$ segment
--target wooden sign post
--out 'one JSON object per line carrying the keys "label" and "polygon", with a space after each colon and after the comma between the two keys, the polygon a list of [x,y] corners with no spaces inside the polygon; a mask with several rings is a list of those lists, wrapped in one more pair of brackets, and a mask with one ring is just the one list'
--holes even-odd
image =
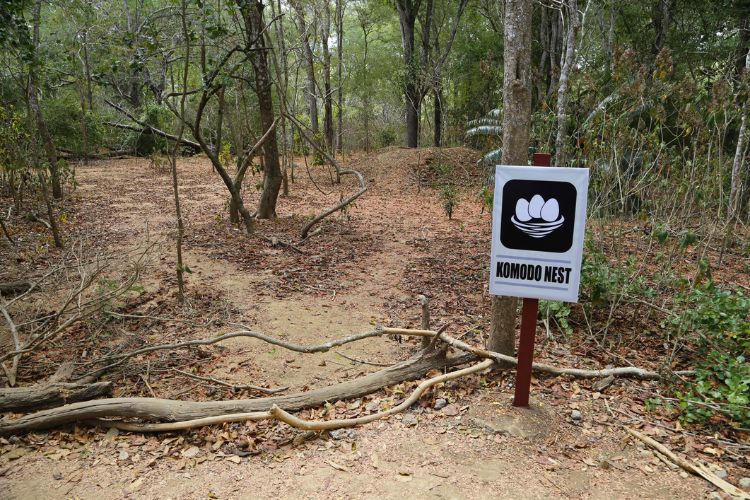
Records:
{"label": "wooden sign post", "polygon": [[[520,335],[518,353],[518,363],[516,369],[515,392],[512,406],[521,407],[527,407],[529,400],[535,338],[538,310],[538,298],[524,298],[522,306]],[[534,153],[532,165],[550,167],[551,163],[551,154],[545,153]]]}
{"label": "wooden sign post", "polygon": [[513,405],[519,407],[528,407],[539,299],[577,302],[585,227],[588,183],[588,169],[550,167],[551,158],[550,154],[536,153],[532,166],[496,166],[495,176],[490,283],[490,293],[494,295],[514,296],[523,298],[515,391]]}

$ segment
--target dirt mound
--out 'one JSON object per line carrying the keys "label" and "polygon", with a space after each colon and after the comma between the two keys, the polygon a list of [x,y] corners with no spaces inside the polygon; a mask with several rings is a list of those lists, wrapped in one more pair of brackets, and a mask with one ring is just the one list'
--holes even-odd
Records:
{"label": "dirt mound", "polygon": [[484,168],[476,163],[482,157],[478,151],[466,147],[443,148],[432,147],[419,148],[388,147],[370,155],[358,158],[351,162],[351,167],[362,171],[367,177],[369,182],[376,182],[381,186],[403,190],[404,186],[425,187],[445,184],[472,188],[481,186],[486,173]]}

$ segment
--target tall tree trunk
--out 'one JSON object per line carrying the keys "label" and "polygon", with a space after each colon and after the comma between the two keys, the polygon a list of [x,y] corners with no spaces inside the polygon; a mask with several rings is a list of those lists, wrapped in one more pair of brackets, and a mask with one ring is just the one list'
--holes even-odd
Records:
{"label": "tall tree trunk", "polygon": [[307,79],[305,95],[308,105],[308,111],[313,135],[319,134],[319,123],[317,105],[317,84],[315,74],[313,53],[310,42],[310,35],[306,23],[303,9],[298,0],[295,0],[290,3],[295,12],[297,18],[298,30],[302,36],[302,46]]}
{"label": "tall tree trunk", "polygon": [[419,63],[414,58],[415,40],[415,25],[421,0],[396,0],[396,6],[398,10],[402,39],[405,74],[404,94],[405,98],[406,130],[406,147],[417,148],[419,137],[419,122],[421,99],[421,95],[419,83]]}
{"label": "tall tree trunk", "polygon": [[[742,113],[741,124],[734,157],[731,174],[731,182],[728,213],[731,218],[740,218],[742,215],[742,208],[741,203],[743,191],[743,179],[747,174],[743,175],[742,168],[745,162],[746,146],[748,139],[748,130],[747,123],[750,112],[750,100],[746,99],[742,109]],[[745,58],[744,78],[750,81],[750,51],[748,51]]]}
{"label": "tall tree trunk", "polygon": [[338,110],[337,119],[336,148],[336,152],[341,154],[343,150],[343,80],[342,76],[343,60],[344,19],[345,4],[345,0],[336,0],[336,15],[337,37],[337,56],[338,60],[337,65],[337,106]]}
{"label": "tall tree trunk", "polygon": [[328,41],[330,37],[331,23],[331,17],[329,0],[324,0],[323,5],[324,10],[322,14],[323,21],[321,24],[321,44],[323,60],[324,94],[323,98],[324,102],[324,137],[326,146],[329,151],[333,151],[334,145],[333,106],[333,99],[331,81],[331,56]]}
{"label": "tall tree trunk", "polygon": [[41,10],[42,0],[36,0],[34,4],[33,19],[33,62],[29,69],[28,90],[27,94],[29,106],[35,117],[38,131],[44,147],[49,167],[53,199],[61,199],[63,195],[59,169],[57,151],[52,137],[49,131],[38,101],[37,91],[38,87],[37,75],[38,65],[39,64],[38,53],[40,42],[40,34]]}
{"label": "tall tree trunk", "polygon": [[[265,131],[271,129],[275,121],[273,106],[272,85],[268,63],[266,43],[263,34],[266,27],[263,18],[263,12],[264,6],[261,0],[253,0],[243,5],[242,10],[248,38],[252,43],[248,55],[254,70],[255,84],[255,92],[257,96],[260,115],[261,129]],[[275,131],[269,135],[263,146],[264,166],[264,183],[257,214],[260,219],[276,218],[276,205],[282,180],[276,135]]]}
{"label": "tall tree trunk", "polygon": [[[502,163],[508,165],[527,165],[530,127],[531,103],[531,33],[533,4],[532,0],[507,0],[505,6],[504,29],[504,71],[503,94],[503,146]],[[491,330],[487,348],[490,350],[510,355],[514,353],[517,298],[505,297],[492,296],[492,307]]]}
{"label": "tall tree trunk", "polygon": [[555,162],[557,166],[564,166],[567,160],[567,154],[568,146],[567,133],[569,118],[567,111],[567,103],[569,95],[568,91],[570,74],[575,60],[575,45],[576,35],[580,25],[577,0],[567,0],[566,5],[568,13],[568,26],[566,38],[566,45],[564,58],[562,62],[562,69],[560,75],[559,87],[557,95],[557,127],[555,147],[556,154]]}

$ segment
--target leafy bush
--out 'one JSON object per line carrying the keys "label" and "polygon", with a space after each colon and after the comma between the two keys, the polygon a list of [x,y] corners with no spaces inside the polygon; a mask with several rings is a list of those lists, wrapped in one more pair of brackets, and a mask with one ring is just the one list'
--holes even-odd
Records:
{"label": "leafy bush", "polygon": [[703,286],[695,288],[678,297],[679,313],[672,316],[664,323],[670,335],[693,343],[698,355],[694,357],[697,361],[695,381],[691,384],[685,384],[676,390],[684,420],[688,422],[706,422],[719,415],[723,415],[746,428],[750,426],[750,326],[750,298],[739,290],[727,290],[716,287],[711,281]]}
{"label": "leafy bush", "polygon": [[[80,104],[69,98],[45,100],[43,112],[50,132],[56,145],[62,149],[71,151],[75,154],[80,155],[84,153],[84,143],[81,125],[83,114]],[[94,151],[102,145],[104,133],[101,124],[93,113],[86,113],[85,120],[86,131],[89,151]]]}
{"label": "leafy bush", "polygon": [[637,260],[634,256],[629,258],[619,267],[611,265],[602,250],[590,237],[585,240],[585,249],[581,271],[581,295],[587,298],[586,302],[596,306],[606,305],[637,297],[645,298],[655,296],[655,291],[650,287],[642,276],[635,276],[637,265]]}
{"label": "leafy bush", "polygon": [[378,135],[378,143],[380,147],[385,147],[390,146],[396,143],[396,135],[394,131],[390,128],[387,128],[379,130]]}
{"label": "leafy bush", "polygon": [[[150,132],[146,131],[137,135],[135,146],[136,151],[138,155],[149,156],[155,152],[166,154],[169,150],[167,140]],[[169,127],[167,126],[171,121],[172,117],[169,111],[161,106],[153,105],[149,105],[145,107],[140,120],[154,127],[162,130]]]}
{"label": "leafy bush", "polygon": [[11,106],[6,106],[0,105],[0,170],[10,171],[19,170],[27,167],[29,163],[28,154],[30,137],[27,130],[25,121],[22,114],[18,112]]}

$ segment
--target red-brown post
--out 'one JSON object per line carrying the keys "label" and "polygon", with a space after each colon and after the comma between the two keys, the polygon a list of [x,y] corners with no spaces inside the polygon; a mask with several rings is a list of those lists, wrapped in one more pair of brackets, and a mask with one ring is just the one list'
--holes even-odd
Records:
{"label": "red-brown post", "polygon": [[[528,407],[532,369],[536,327],[538,310],[538,299],[524,298],[522,307],[521,326],[518,354],[518,361],[516,373],[515,391],[513,405],[517,407]],[[534,153],[532,165],[537,166],[551,166],[551,155],[546,153]]]}

